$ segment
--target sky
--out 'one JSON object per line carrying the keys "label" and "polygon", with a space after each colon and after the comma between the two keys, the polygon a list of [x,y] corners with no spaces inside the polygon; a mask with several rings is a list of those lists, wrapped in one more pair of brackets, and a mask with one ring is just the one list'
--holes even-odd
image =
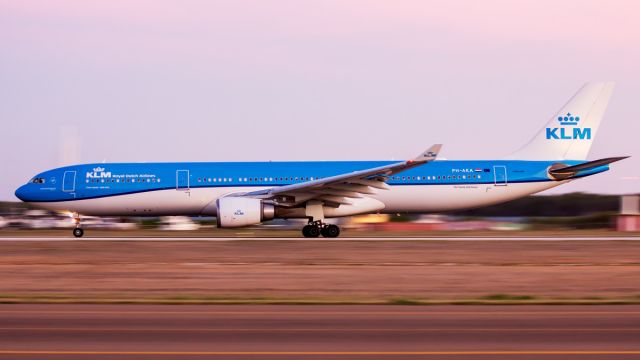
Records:
{"label": "sky", "polygon": [[640,1],[523,1],[374,1],[269,1],[188,1],[27,1],[0,0],[0,200],[15,200],[14,190],[40,171],[75,162],[234,161],[303,160],[381,160],[413,158],[433,143],[443,143],[442,156],[448,159],[488,159],[505,157],[530,139],[586,81],[615,80],[617,85],[589,158],[628,155],[634,157],[613,165],[611,171],[558,187],[547,194],[578,191],[618,194],[640,192],[640,112],[638,102],[640,91]]}

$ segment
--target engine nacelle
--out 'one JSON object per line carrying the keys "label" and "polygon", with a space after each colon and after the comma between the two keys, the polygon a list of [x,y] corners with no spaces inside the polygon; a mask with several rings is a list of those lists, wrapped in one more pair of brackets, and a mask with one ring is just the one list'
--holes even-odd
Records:
{"label": "engine nacelle", "polygon": [[274,206],[270,204],[265,204],[262,200],[250,198],[229,196],[221,198],[216,200],[217,210],[217,228],[227,228],[240,227],[257,224],[274,218],[275,212]]}

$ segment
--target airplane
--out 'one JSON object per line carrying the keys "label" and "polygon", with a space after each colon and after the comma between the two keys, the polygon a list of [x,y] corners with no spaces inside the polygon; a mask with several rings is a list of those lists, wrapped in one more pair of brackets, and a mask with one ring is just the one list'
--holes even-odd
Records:
{"label": "airplane", "polygon": [[372,213],[430,213],[475,208],[505,202],[543,191],[575,180],[609,170],[609,164],[627,157],[611,157],[587,162],[587,155],[598,130],[614,86],[612,82],[592,82],[584,85],[548,122],[528,143],[511,155],[499,160],[437,160],[442,144],[433,145],[416,157],[405,161],[358,161],[135,163],[84,164],[57,168],[40,173],[15,191],[16,198],[38,207],[71,214],[76,224],[73,235],[82,238],[81,216],[159,216],[163,215],[216,216],[218,228],[232,228],[255,225],[273,219],[307,218],[308,222],[302,229],[303,237],[339,237],[340,227],[327,223],[325,219]]}

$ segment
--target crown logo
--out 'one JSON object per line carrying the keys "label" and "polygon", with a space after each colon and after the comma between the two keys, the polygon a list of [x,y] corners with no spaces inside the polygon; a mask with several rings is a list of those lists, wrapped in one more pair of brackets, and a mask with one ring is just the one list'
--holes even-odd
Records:
{"label": "crown logo", "polygon": [[557,117],[560,124],[561,125],[569,125],[573,126],[577,125],[580,120],[580,116],[575,116],[570,113],[565,114],[567,115]]}
{"label": "crown logo", "polygon": [[96,167],[98,168],[94,168],[93,171],[96,172],[101,172],[105,170],[105,169],[101,167]]}

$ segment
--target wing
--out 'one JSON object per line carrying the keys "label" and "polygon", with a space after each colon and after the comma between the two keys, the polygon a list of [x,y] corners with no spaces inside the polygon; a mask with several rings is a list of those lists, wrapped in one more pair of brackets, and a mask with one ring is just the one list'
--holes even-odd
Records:
{"label": "wing", "polygon": [[379,190],[385,190],[390,187],[385,183],[392,175],[429,162],[435,160],[442,146],[440,143],[432,146],[414,159],[377,167],[305,182],[272,188],[259,191],[232,195],[233,196],[242,196],[272,200],[278,206],[295,206],[310,200],[319,200],[330,206],[338,206],[342,204],[350,204],[349,198],[360,198],[374,193]]}

